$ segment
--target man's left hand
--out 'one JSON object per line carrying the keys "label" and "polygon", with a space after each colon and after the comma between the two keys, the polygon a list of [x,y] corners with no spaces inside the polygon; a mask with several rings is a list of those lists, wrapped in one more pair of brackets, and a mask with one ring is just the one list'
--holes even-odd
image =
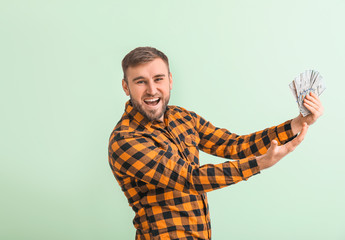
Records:
{"label": "man's left hand", "polygon": [[302,117],[302,122],[306,122],[309,126],[313,124],[323,113],[324,109],[321,102],[319,98],[315,93],[311,92],[305,98],[303,104],[311,113],[308,115],[304,117],[300,116]]}
{"label": "man's left hand", "polygon": [[315,93],[311,92],[305,98],[303,102],[303,104],[310,112],[310,114],[304,117],[303,117],[301,113],[299,116],[292,120],[291,124],[292,130],[294,135],[301,131],[304,123],[307,123],[309,126],[316,122],[317,119],[323,114],[324,108],[319,98]]}

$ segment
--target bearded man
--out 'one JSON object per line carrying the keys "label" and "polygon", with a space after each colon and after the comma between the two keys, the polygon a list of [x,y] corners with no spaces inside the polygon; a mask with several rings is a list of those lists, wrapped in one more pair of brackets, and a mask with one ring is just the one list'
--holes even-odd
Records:
{"label": "bearded man", "polygon": [[[153,47],[140,47],[131,51],[123,58],[122,65],[124,76],[122,82],[123,91],[131,98],[126,104],[124,114],[112,132],[109,143],[109,163],[116,179],[135,213],[133,223],[136,230],[136,239],[211,239],[211,230],[209,210],[206,193],[244,180],[273,165],[297,147],[302,141],[307,131],[308,126],[314,123],[323,113],[323,107],[318,97],[312,93],[304,99],[304,106],[312,113],[305,117],[300,115],[293,119],[272,127],[246,135],[238,135],[226,129],[216,127],[193,111],[189,111],[181,107],[168,105],[173,83],[168,60],[165,54]],[[214,155],[228,159],[232,159],[219,164],[208,164],[200,166],[199,159],[199,150]]]}

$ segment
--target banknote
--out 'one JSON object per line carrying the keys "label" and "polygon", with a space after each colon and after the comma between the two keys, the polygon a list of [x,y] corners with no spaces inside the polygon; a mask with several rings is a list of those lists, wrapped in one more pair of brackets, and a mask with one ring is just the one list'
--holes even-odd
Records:
{"label": "banknote", "polygon": [[303,99],[304,101],[305,96],[311,92],[315,93],[319,97],[322,93],[326,88],[326,87],[323,81],[323,77],[320,75],[318,71],[312,70],[307,70],[298,75],[294,79],[289,85],[293,95],[294,96],[299,108],[301,113],[304,117],[311,113],[310,112],[303,104]]}

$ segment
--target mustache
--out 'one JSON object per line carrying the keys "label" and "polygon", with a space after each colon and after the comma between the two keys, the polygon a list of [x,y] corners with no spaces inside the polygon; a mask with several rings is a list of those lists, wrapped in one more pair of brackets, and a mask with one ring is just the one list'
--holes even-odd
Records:
{"label": "mustache", "polygon": [[161,98],[161,95],[158,94],[154,95],[147,94],[143,96],[142,99],[147,98]]}

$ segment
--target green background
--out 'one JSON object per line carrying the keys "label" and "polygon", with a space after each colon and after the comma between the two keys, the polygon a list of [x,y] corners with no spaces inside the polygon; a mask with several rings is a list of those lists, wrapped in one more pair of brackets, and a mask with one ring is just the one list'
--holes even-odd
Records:
{"label": "green background", "polygon": [[[0,182],[1,190],[0,239],[134,239],[135,231],[132,222],[134,214],[110,170],[107,153],[108,141],[111,131],[122,115],[127,98],[121,87],[122,72],[121,61],[126,53],[138,46],[154,46],[169,55],[174,82],[170,104],[182,106],[199,114],[217,126],[226,128],[238,134],[247,134],[282,122],[298,115],[298,108],[288,86],[295,76],[307,69],[316,69],[323,75],[327,88],[321,97],[325,110],[324,115],[309,130],[304,142],[293,152],[275,166],[244,182],[208,194],[211,214],[213,236],[214,240],[231,239],[345,239],[344,218],[345,204],[344,149],[345,121],[344,106],[345,32],[345,1],[296,1],[195,1],[117,1],[35,0],[29,1],[5,0],[0,2],[0,87],[1,121]],[[224,160],[201,154],[201,163],[216,163]]]}

